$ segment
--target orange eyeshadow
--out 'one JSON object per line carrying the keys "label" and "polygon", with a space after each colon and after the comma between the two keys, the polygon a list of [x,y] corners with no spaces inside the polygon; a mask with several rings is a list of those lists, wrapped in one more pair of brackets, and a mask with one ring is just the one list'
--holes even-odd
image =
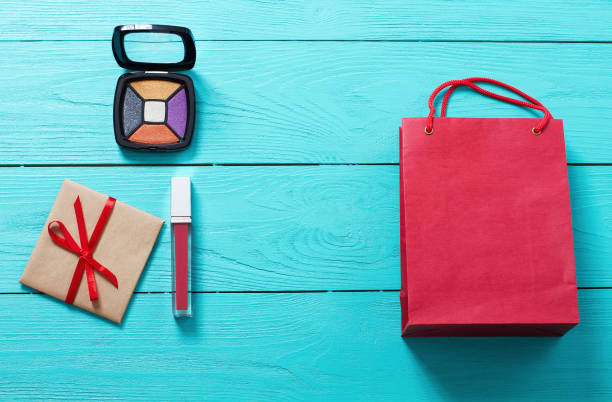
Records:
{"label": "orange eyeshadow", "polygon": [[129,138],[129,140],[137,143],[154,144],[175,143],[179,141],[178,137],[164,124],[142,124]]}
{"label": "orange eyeshadow", "polygon": [[132,81],[130,85],[136,90],[143,99],[150,99],[165,100],[177,90],[180,86],[180,84],[172,81],[164,80],[155,80],[149,79],[147,80]]}

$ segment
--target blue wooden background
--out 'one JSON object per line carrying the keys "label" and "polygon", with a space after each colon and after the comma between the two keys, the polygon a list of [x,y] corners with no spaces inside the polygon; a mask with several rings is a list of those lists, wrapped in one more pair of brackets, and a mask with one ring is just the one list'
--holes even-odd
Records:
{"label": "blue wooden background", "polygon": [[[184,1],[13,1],[1,0],[0,11],[0,398],[311,400],[612,400],[612,127],[612,3],[604,0],[566,1],[402,1],[396,0]],[[399,305],[398,125],[401,117],[425,116],[427,95],[443,81],[468,76],[487,76],[513,84],[542,101],[565,125],[579,291],[581,324],[563,338],[401,339]],[[194,318],[177,323],[171,315],[169,232],[165,225],[121,327],[23,287],[17,283],[64,176],[167,219],[170,176],[191,175],[194,183]],[[188,151],[161,155],[120,150],[113,140],[112,103],[116,80],[124,71],[115,64],[110,47],[112,28],[118,24],[151,22],[190,26],[197,40],[198,62],[189,74],[196,83],[198,109],[196,138]],[[455,116],[534,116],[530,112],[459,90],[448,111]],[[169,43],[158,43],[156,53],[162,58]]]}

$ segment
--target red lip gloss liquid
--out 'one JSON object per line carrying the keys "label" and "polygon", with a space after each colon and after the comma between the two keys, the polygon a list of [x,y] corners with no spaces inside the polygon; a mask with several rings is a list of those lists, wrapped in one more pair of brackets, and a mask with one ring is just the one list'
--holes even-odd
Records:
{"label": "red lip gloss liquid", "polygon": [[191,317],[192,313],[191,304],[191,214],[190,181],[190,177],[173,177],[171,180],[171,226],[172,270],[173,294],[173,313],[175,317]]}

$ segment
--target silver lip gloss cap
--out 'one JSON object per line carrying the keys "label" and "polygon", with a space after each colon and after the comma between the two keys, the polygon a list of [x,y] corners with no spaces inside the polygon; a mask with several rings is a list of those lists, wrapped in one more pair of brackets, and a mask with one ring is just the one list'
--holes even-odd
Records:
{"label": "silver lip gloss cap", "polygon": [[182,222],[187,223],[191,223],[191,204],[190,177],[171,177],[171,223],[178,223]]}

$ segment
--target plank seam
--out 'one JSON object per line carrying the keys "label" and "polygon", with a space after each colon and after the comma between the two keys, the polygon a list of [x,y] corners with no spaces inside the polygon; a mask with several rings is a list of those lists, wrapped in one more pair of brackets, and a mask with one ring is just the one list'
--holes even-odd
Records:
{"label": "plank seam", "polygon": [[[332,290],[327,290],[316,289],[312,290],[239,290],[233,291],[229,290],[211,291],[191,291],[192,294],[288,294],[311,293],[359,293],[392,292],[400,293],[400,289],[356,289],[346,290],[342,289]],[[35,295],[42,294],[42,292],[34,291],[30,292],[0,292],[0,295]],[[172,294],[175,292],[169,291],[135,291],[134,294]],[[604,286],[600,287],[577,287],[578,290],[593,290],[612,289],[612,286]]]}
{"label": "plank seam", "polygon": [[[305,162],[303,163],[171,163],[159,164],[131,163],[88,164],[0,164],[0,168],[33,168],[56,167],[178,167],[182,166],[191,167],[213,167],[217,166],[236,167],[260,167],[269,166],[273,167],[294,166],[298,167],[311,166],[399,166],[399,163],[393,162],[349,162],[327,163],[315,163]],[[566,166],[612,166],[612,162],[608,163],[602,162],[593,163],[585,162],[569,162]]]}
{"label": "plank seam", "polygon": [[[364,42],[367,43],[494,43],[505,44],[505,43],[518,44],[612,44],[612,41],[606,40],[498,40],[459,39],[455,40],[449,39],[291,39],[199,39],[194,42],[217,42],[221,43],[228,42],[244,42],[248,43],[255,42],[259,42],[263,43],[270,42],[277,42],[281,43],[286,42],[303,42],[307,43],[318,42],[333,42],[343,43],[347,42],[360,43]],[[10,39],[0,40],[1,43],[19,43],[52,42],[111,42],[107,39]],[[157,43],[155,42],[146,42],[149,43]]]}

